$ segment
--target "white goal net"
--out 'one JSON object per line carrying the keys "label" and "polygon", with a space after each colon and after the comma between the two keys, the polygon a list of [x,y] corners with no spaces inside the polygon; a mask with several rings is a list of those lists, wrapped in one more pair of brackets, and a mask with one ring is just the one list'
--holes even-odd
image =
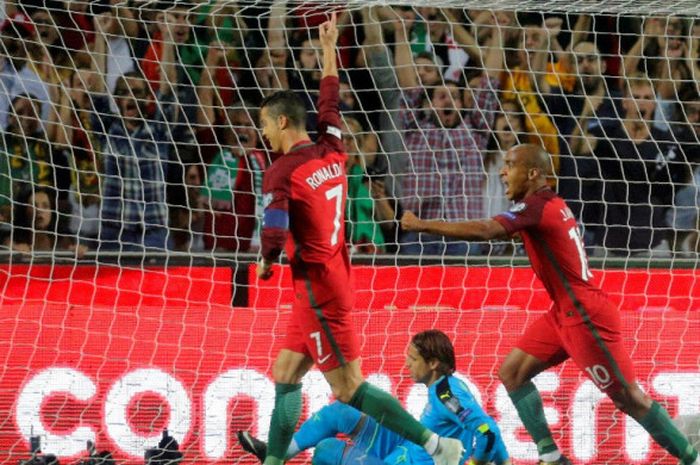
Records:
{"label": "white goal net", "polygon": [[[166,428],[188,463],[249,461],[232,437],[234,430],[249,429],[266,438],[274,390],[269,371],[293,301],[288,270],[280,266],[272,282],[258,283],[249,268],[259,252],[263,172],[274,161],[257,126],[261,99],[283,88],[297,91],[308,108],[308,130],[314,135],[320,75],[318,25],[336,11],[340,29],[338,57],[349,192],[345,215],[347,239],[356,266],[357,328],[362,336],[364,372],[419,414],[424,394],[402,371],[405,347],[414,332],[435,327],[450,334],[458,351],[458,370],[497,421],[515,461],[533,464],[537,455],[496,375],[498,366],[525,326],[551,305],[517,242],[468,243],[401,231],[398,219],[408,209],[424,219],[464,220],[491,217],[509,208],[500,178],[503,154],[518,142],[540,144],[552,155],[551,185],[567,201],[579,223],[595,277],[623,312],[625,332],[642,387],[675,415],[700,414],[700,290],[698,220],[700,192],[700,6],[697,1],[537,1],[531,0],[378,2],[65,0],[4,0],[0,27],[0,347],[5,355],[0,374],[0,464],[57,456],[62,463],[84,460],[102,450],[124,463],[142,461]],[[556,440],[576,463],[674,463],[635,422],[622,416],[573,365],[565,365],[536,378]],[[329,401],[329,390],[314,370],[305,381],[305,416]]]}

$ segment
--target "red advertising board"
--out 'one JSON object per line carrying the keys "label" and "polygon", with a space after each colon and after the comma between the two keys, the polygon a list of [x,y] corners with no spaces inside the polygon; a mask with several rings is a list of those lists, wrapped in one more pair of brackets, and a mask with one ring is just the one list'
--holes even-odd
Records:
{"label": "red advertising board", "polygon": [[[246,428],[266,437],[274,390],[269,371],[289,314],[290,291],[288,271],[278,268],[272,281],[259,286],[251,272],[248,308],[231,308],[232,270],[225,268],[164,268],[134,269],[111,267],[16,266],[0,268],[2,299],[0,394],[0,463],[28,457],[30,434],[40,435],[44,451],[58,454],[64,463],[79,458],[88,439],[130,463],[140,463],[145,448],[155,446],[164,427],[179,441],[188,463],[229,463],[245,457],[230,438],[233,431]],[[535,454],[496,375],[497,367],[525,326],[548,307],[548,299],[527,268],[437,267],[356,267],[357,311],[355,321],[363,346],[363,370],[372,380],[397,395],[414,414],[420,412],[424,389],[411,383],[403,369],[405,347],[412,333],[429,328],[440,328],[453,338],[458,354],[458,370],[499,423],[512,454],[517,462],[533,463]],[[671,413],[700,413],[700,274],[693,271],[621,270],[596,273],[622,308],[626,334],[643,389],[667,405]],[[614,412],[611,404],[569,363],[538,378],[548,417],[562,447],[578,463],[675,463],[653,444],[635,423]],[[329,402],[329,391],[318,372],[312,371],[304,382],[305,414]]]}

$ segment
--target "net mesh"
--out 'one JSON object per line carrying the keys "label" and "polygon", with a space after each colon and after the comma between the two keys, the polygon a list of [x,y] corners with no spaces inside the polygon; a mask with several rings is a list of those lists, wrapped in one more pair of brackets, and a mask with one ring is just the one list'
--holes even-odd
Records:
{"label": "net mesh", "polygon": [[[280,89],[294,89],[308,106],[308,129],[313,136],[320,75],[318,26],[332,10],[338,12],[343,138],[348,154],[347,238],[356,266],[356,326],[362,340],[364,371],[372,381],[396,394],[417,415],[425,402],[425,389],[412,384],[403,369],[405,347],[412,333],[434,327],[446,331],[456,345],[459,373],[498,422],[514,461],[536,461],[536,454],[497,376],[498,366],[526,326],[551,306],[547,295],[529,269],[518,242],[466,243],[401,232],[397,219],[407,209],[426,219],[460,220],[490,217],[509,208],[499,176],[503,152],[520,142],[540,144],[553,156],[551,185],[567,200],[581,227],[596,279],[622,310],[625,334],[643,389],[678,415],[700,414],[698,250],[700,7],[695,1],[533,1],[343,2],[23,1],[5,1],[0,36],[0,233],[1,345],[6,356],[0,372],[0,461],[45,460],[53,453],[63,462],[95,459],[102,450],[124,463],[143,461],[147,449],[157,447],[166,428],[187,462],[249,461],[231,435],[242,428],[266,438],[275,390],[268,372],[282,340],[293,297],[289,270],[279,266],[271,282],[258,283],[249,267],[259,250],[263,171],[273,160],[257,127],[260,100]],[[620,414],[571,363],[536,377],[557,442],[576,463],[674,463],[635,423]],[[320,373],[312,371],[304,381],[305,416],[327,403],[331,394]],[[42,453],[32,455],[32,438],[37,436]]]}

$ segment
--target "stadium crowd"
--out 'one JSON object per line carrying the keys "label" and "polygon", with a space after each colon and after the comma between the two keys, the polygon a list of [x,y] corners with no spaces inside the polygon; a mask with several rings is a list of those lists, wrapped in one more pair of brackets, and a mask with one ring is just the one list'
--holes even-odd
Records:
{"label": "stadium crowd", "polygon": [[[400,230],[397,220],[406,208],[424,219],[462,220],[488,217],[508,209],[499,175],[504,151],[521,142],[540,143],[553,157],[551,184],[567,200],[583,228],[586,245],[598,254],[697,253],[700,176],[700,18],[565,15],[411,7],[370,7],[345,9],[339,4],[342,136],[348,153],[347,234],[355,252],[448,255],[507,253],[511,245],[469,244]],[[6,0],[0,32],[0,244],[8,251],[152,250],[254,252],[259,248],[263,171],[274,159],[257,128],[257,108],[264,97],[279,89],[294,89],[302,95],[309,112],[308,128],[313,131],[320,76],[317,25],[326,19],[327,8],[310,2],[236,3],[214,0],[201,2],[121,0],[78,1]]]}

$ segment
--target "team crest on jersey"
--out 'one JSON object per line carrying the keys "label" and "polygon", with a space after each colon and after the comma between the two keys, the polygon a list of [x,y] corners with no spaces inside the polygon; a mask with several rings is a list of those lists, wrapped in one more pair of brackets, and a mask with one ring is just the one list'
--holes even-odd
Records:
{"label": "team crest on jersey", "polygon": [[514,213],[519,213],[525,210],[527,205],[523,202],[519,202],[515,204],[509,209],[509,212]]}
{"label": "team crest on jersey", "polygon": [[273,197],[272,193],[268,193],[263,195],[263,208],[266,208],[272,203]]}

